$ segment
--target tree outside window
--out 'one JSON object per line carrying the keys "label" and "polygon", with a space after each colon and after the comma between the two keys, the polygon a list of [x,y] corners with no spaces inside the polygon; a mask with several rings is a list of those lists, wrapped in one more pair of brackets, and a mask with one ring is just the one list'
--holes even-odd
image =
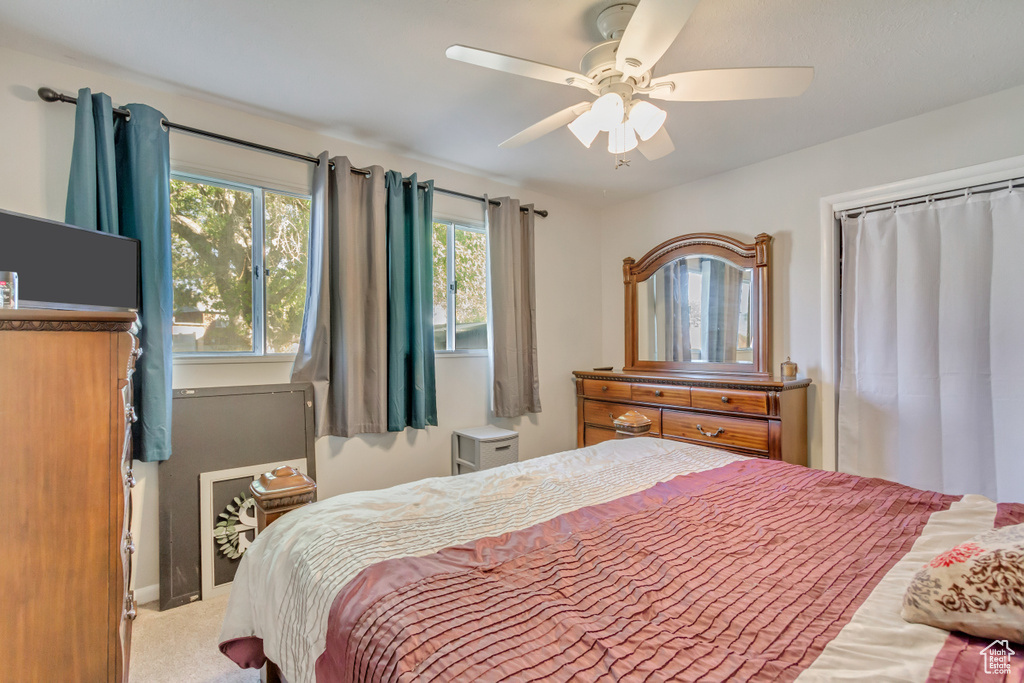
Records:
{"label": "tree outside window", "polygon": [[232,354],[257,355],[296,352],[304,308],[310,204],[308,197],[251,186],[176,175],[171,182],[172,276],[174,294],[173,349],[176,354]]}
{"label": "tree outside window", "polygon": [[435,221],[433,227],[434,316],[435,351],[478,350],[487,349],[487,323],[486,233],[481,229],[444,221]]}

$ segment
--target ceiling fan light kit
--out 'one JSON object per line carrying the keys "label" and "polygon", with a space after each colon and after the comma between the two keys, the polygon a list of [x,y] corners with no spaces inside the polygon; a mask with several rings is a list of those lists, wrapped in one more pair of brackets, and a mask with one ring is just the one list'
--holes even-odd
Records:
{"label": "ceiling fan light kit", "polygon": [[611,4],[597,18],[598,29],[607,40],[588,51],[581,61],[581,73],[519,58],[461,45],[453,45],[445,52],[449,58],[496,70],[587,90],[597,98],[593,103],[581,102],[548,117],[501,143],[502,148],[518,147],[565,126],[588,149],[600,132],[608,132],[608,151],[619,156],[637,147],[648,160],[660,158],[675,150],[665,126],[668,113],[644,99],[634,99],[638,94],[655,100],[692,102],[792,97],[802,94],[810,85],[813,75],[812,67],[763,67],[690,71],[654,77],[653,68],[681,31],[700,0],[640,0]]}
{"label": "ceiling fan light kit", "polygon": [[587,111],[568,124],[568,128],[573,134],[585,147],[590,148],[594,140],[601,131],[600,124],[596,115],[591,111]]}
{"label": "ceiling fan light kit", "polygon": [[608,92],[597,99],[594,103],[589,113],[593,115],[600,131],[608,132],[612,130],[617,126],[622,123],[625,111],[625,103],[623,99],[619,94],[612,92]]}
{"label": "ceiling fan light kit", "polygon": [[638,100],[633,102],[629,112],[628,121],[642,141],[647,141],[661,129],[667,119],[667,112],[644,100]]}
{"label": "ceiling fan light kit", "polygon": [[617,126],[609,132],[608,139],[608,151],[613,154],[623,154],[634,149],[638,146],[638,142],[637,137],[632,125],[627,120]]}

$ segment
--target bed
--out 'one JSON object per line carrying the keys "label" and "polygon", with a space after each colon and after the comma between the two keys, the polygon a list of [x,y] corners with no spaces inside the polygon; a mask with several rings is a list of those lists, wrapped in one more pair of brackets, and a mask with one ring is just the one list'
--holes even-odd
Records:
{"label": "bed", "polygon": [[[998,505],[980,496],[950,496],[660,439],[642,438],[605,443],[458,477],[428,479],[378,491],[346,494],[291,512],[266,529],[248,549],[236,576],[221,635],[221,650],[242,667],[258,667],[271,659],[290,683],[396,680],[618,680],[893,681],[976,680],[986,641],[903,621],[898,608],[911,577],[936,555],[992,527],[1024,521],[1024,505]],[[1020,657],[1005,680],[1022,680],[1024,659]]]}

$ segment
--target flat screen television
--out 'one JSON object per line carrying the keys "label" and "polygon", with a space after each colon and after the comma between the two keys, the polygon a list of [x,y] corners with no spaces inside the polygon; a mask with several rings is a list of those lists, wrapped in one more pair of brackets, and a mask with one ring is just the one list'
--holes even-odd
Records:
{"label": "flat screen television", "polygon": [[81,228],[63,223],[0,210],[0,271],[14,271],[18,273],[19,291],[19,306],[25,308],[88,309],[139,309],[139,242],[133,239]]}

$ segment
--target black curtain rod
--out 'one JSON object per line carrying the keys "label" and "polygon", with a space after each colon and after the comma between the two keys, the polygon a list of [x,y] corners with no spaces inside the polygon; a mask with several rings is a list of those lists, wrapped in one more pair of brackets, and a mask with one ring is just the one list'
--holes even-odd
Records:
{"label": "black curtain rod", "polygon": [[899,208],[955,198],[959,196],[968,196],[976,194],[984,194],[1024,187],[1024,177],[1015,177],[1015,178],[939,192],[926,195],[918,195],[889,202],[883,202],[858,208],[834,212],[835,219],[856,218],[862,215]]}
{"label": "black curtain rod", "polygon": [[[163,118],[162,122],[167,128],[217,140],[226,143],[254,149],[276,155],[303,161],[316,165],[320,163],[319,158],[273,147],[237,138],[176,123]],[[77,97],[66,95],[46,87],[42,87],[37,90],[38,97],[47,102],[61,102],[77,104]],[[434,187],[435,192],[476,201],[485,201],[484,197],[469,194],[438,187]],[[123,116],[130,117],[129,110],[121,108],[113,108],[113,114]],[[352,167],[351,172],[370,176],[370,170]],[[548,210],[535,209],[534,213],[541,217],[548,217]],[[497,200],[486,200],[495,205],[500,205]],[[420,183],[420,187],[426,187],[425,183]],[[524,207],[521,211],[528,211]]]}

